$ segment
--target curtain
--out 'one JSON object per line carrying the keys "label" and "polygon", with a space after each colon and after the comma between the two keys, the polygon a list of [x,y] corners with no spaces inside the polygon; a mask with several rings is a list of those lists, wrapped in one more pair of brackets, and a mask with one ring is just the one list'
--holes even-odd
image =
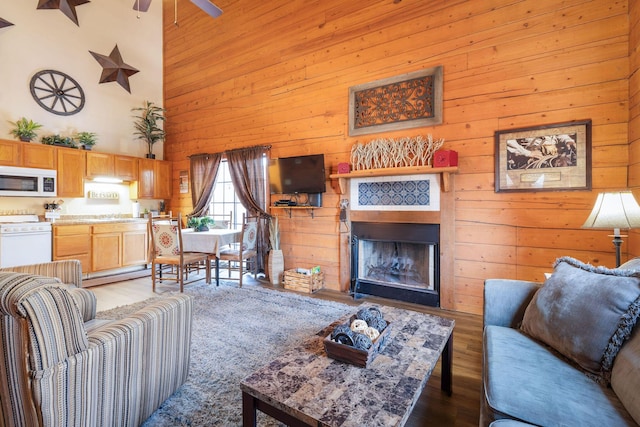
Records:
{"label": "curtain", "polygon": [[268,228],[265,223],[270,219],[270,215],[266,212],[266,172],[264,164],[264,156],[270,147],[260,146],[226,151],[225,153],[235,191],[237,196],[247,211],[248,216],[258,216],[258,244],[257,271],[264,271],[268,249]]}
{"label": "curtain", "polygon": [[215,181],[222,156],[221,152],[214,154],[201,154],[190,156],[190,172],[191,194],[193,211],[186,216],[190,217],[194,216],[199,217],[205,215],[212,197]]}

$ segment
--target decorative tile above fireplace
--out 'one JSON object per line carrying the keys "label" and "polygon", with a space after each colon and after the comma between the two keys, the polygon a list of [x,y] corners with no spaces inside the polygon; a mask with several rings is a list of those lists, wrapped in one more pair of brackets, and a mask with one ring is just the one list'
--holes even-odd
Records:
{"label": "decorative tile above fireplace", "polygon": [[436,211],[440,211],[440,176],[435,174],[422,174],[418,175],[392,176],[357,178],[351,179],[351,210],[358,210]]}

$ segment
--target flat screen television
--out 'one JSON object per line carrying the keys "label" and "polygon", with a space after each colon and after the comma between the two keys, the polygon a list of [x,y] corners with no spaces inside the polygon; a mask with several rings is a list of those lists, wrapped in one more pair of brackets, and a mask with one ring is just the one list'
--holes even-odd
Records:
{"label": "flat screen television", "polygon": [[326,189],[326,180],[323,154],[309,155],[283,158],[271,159],[268,167],[271,194],[325,193]]}

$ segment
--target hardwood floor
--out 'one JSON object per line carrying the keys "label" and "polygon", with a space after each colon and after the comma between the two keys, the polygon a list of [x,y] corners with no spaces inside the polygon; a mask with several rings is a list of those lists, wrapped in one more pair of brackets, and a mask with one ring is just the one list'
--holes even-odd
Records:
{"label": "hardwood floor", "polygon": [[[406,425],[407,427],[446,426],[477,426],[479,418],[482,350],[482,320],[481,316],[444,310],[374,297],[368,297],[355,301],[346,294],[333,291],[322,290],[310,296],[314,298],[318,298],[340,302],[354,306],[366,301],[408,309],[454,319],[456,323],[454,331],[453,375],[453,395],[450,397],[440,390],[441,366],[438,362]],[[90,287],[90,290],[96,293],[99,311],[144,300],[156,295],[151,290],[151,280],[149,276],[121,282]],[[279,287],[274,287],[267,282],[253,279],[250,274],[243,279],[243,286],[261,286],[286,292],[290,292]],[[176,285],[161,285],[157,288],[159,293],[176,291]]]}

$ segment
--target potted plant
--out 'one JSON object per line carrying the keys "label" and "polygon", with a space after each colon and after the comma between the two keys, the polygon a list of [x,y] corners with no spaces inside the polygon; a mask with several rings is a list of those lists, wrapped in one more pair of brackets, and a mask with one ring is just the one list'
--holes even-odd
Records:
{"label": "potted plant", "polygon": [[269,222],[269,236],[270,248],[267,261],[267,271],[271,284],[276,285],[280,284],[280,278],[284,271],[284,264],[283,253],[280,247],[279,221],[277,216],[272,216]]}
{"label": "potted plant", "polygon": [[57,134],[55,135],[46,136],[41,138],[41,142],[45,145],[52,145],[73,148],[78,148],[73,138],[69,137],[62,137]]}
{"label": "potted plant", "polygon": [[187,228],[192,228],[196,232],[208,231],[209,229],[208,225],[213,223],[214,221],[212,218],[204,216],[206,217],[190,217],[187,222]]}
{"label": "potted plant", "polygon": [[92,132],[80,132],[75,135],[75,138],[80,145],[81,145],[83,149],[87,150],[91,150],[93,146],[97,143],[97,134]]}
{"label": "potted plant", "polygon": [[165,131],[158,125],[165,120],[164,113],[165,109],[157,106],[152,102],[145,100],[144,107],[134,108],[131,110],[140,112],[139,116],[134,116],[136,119],[134,123],[135,132],[134,133],[138,139],[144,140],[148,149],[147,158],[156,158],[152,151],[155,143],[164,139],[165,137]]}
{"label": "potted plant", "polygon": [[16,127],[10,131],[13,136],[24,142],[29,142],[38,135],[37,134],[36,130],[42,127],[42,125],[31,120],[27,120],[24,116],[16,122],[10,122]]}

